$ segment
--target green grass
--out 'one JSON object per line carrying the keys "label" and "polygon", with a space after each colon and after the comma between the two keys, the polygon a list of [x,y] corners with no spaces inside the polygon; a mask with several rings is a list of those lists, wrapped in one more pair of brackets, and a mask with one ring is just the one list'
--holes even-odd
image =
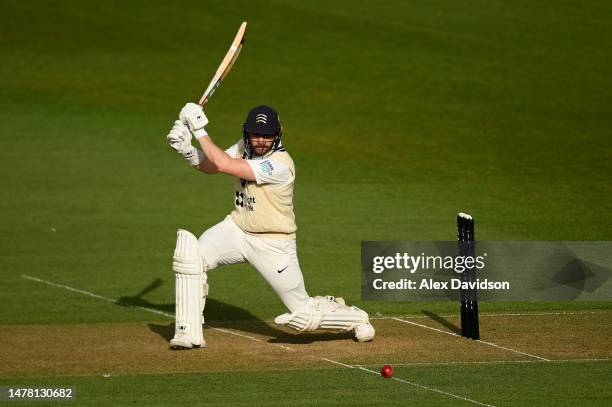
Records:
{"label": "green grass", "polygon": [[[157,279],[162,284],[142,298],[156,308],[172,310],[174,295],[170,262],[177,227],[199,233],[220,220],[232,209],[232,182],[228,177],[198,174],[166,147],[165,136],[183,103],[200,96],[242,20],[249,21],[246,45],[236,65],[207,108],[210,135],[224,148],[237,140],[248,108],[264,102],[279,108],[284,127],[284,140],[298,167],[295,194],[300,261],[309,293],[343,295],[350,303],[359,303],[360,240],[453,240],[455,212],[468,211],[476,217],[479,240],[612,240],[612,145],[612,7],[608,1],[512,2],[476,0],[460,3],[447,0],[404,2],[327,1],[185,2],[176,5],[158,1],[84,3],[76,1],[5,1],[0,6],[0,190],[0,299],[0,324],[63,323],[149,320],[150,313],[112,305],[20,278],[24,273],[114,298],[134,296]],[[273,388],[298,383],[299,392],[281,391],[297,404],[315,400],[352,405],[377,401],[426,403],[430,396],[371,378],[372,386],[341,387],[360,372],[322,372],[204,375],[219,387],[202,393],[219,403],[248,404],[259,383],[259,401],[283,400]],[[208,310],[210,320],[271,318],[284,311],[282,304],[254,270],[244,264],[210,272],[212,305]],[[575,364],[565,373],[555,365],[489,367],[467,394],[515,406],[550,397],[560,404],[574,400],[540,374],[564,374],[567,389],[584,365]],[[114,379],[75,378],[83,387],[83,401],[88,393],[99,395],[98,404],[112,404],[135,385],[151,389],[133,397],[157,405],[156,397],[200,397],[201,376],[133,377]],[[370,313],[457,312],[454,303],[363,303]],[[483,303],[482,311],[610,308],[611,303]],[[507,388],[492,379],[519,376],[538,377],[542,393],[525,393],[511,380]],[[194,387],[190,392],[167,389],[166,396],[154,393],[161,384],[185,380]],[[330,386],[331,397],[303,386],[302,380],[317,380]],[[595,386],[601,374],[609,377],[609,364],[597,364],[590,375]],[[422,382],[447,371],[450,379],[456,370],[437,369]],[[109,393],[117,385],[126,392]]]}
{"label": "green grass", "polygon": [[[359,244],[360,240],[453,239],[455,212],[463,209],[476,215],[479,239],[612,240],[609,133],[612,128],[612,83],[608,74],[612,65],[609,4],[593,2],[586,8],[569,1],[552,7],[474,1],[459,7],[451,2],[396,4],[377,7],[363,3],[278,3],[218,5],[185,4],[181,7],[150,2],[125,6],[109,2],[94,6],[64,1],[45,3],[3,2],[0,83],[6,95],[0,103],[3,199],[0,203],[1,266],[9,280],[1,285],[12,307],[21,306],[15,283],[32,296],[44,289],[17,281],[20,274],[29,273],[117,298],[137,292],[158,277],[165,285],[149,295],[150,302],[169,303],[172,299],[169,263],[176,228],[183,227],[199,233],[222,218],[231,208],[231,180],[222,176],[208,177],[191,170],[165,146],[164,138],[180,106],[203,90],[241,19],[249,20],[247,47],[208,109],[211,135],[224,147],[237,140],[246,110],[261,101],[277,106],[283,119],[286,143],[297,164],[296,205],[300,259],[310,293],[344,295],[351,303],[359,300]],[[282,304],[248,266],[211,272],[213,297],[248,308],[255,316],[269,318],[282,311]],[[5,322],[38,322],[50,319],[95,319],[95,314],[68,317],[57,300],[46,316],[29,309],[16,319],[11,314],[1,315]],[[373,312],[415,312],[421,304],[368,304]],[[234,296],[236,280],[258,289]],[[178,17],[187,8],[190,16]]]}
{"label": "green grass", "polygon": [[[240,372],[196,374],[152,375],[128,375],[105,377],[71,377],[0,380],[0,384],[8,386],[70,386],[75,388],[78,405],[114,406],[119,405],[143,405],[194,404],[221,406],[283,406],[287,405],[308,406],[337,406],[344,405],[361,406],[380,405],[403,406],[408,403],[412,406],[467,406],[476,404],[433,391],[394,380],[388,380],[363,370],[346,368],[326,370],[270,371],[256,374]],[[394,377],[416,384],[484,403],[499,406],[527,406],[543,404],[566,406],[583,405],[606,406],[612,394],[609,387],[600,380],[612,373],[611,362],[588,363],[584,362],[537,363],[525,363],[396,367]],[[52,402],[48,405],[72,405],[68,403]],[[381,367],[368,367],[376,371]],[[534,376],[539,378],[537,382],[532,381]],[[35,405],[45,405],[39,401]]]}

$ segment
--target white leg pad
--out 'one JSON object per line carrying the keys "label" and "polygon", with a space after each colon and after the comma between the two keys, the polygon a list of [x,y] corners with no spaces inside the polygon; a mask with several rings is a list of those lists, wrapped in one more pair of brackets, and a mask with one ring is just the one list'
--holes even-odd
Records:
{"label": "white leg pad", "polygon": [[205,288],[207,290],[206,277],[203,271],[203,262],[199,250],[198,242],[195,236],[186,230],[178,230],[177,235],[177,241],[173,259],[173,269],[176,279],[176,313],[175,336],[170,342],[171,347],[178,349],[191,348],[195,346],[201,347],[206,346],[202,331]]}
{"label": "white leg pad", "polygon": [[320,328],[338,331],[342,332],[355,331],[356,337],[359,341],[364,341],[371,340],[374,336],[374,329],[369,322],[369,317],[366,312],[354,306],[346,306],[343,299],[330,296],[323,297],[318,296],[310,298],[304,306],[292,313],[283,314],[275,318],[275,323],[288,326],[299,331],[312,331]]}

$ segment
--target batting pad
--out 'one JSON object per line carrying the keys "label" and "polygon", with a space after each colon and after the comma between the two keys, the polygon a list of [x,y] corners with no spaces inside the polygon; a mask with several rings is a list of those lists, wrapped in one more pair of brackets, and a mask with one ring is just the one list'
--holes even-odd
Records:
{"label": "batting pad", "polygon": [[177,231],[177,241],[173,259],[173,269],[176,279],[176,313],[175,336],[171,344],[189,348],[193,346],[205,346],[202,330],[203,319],[204,293],[205,284],[202,259],[199,252],[199,247],[196,237],[188,231],[181,230]]}
{"label": "batting pad", "polygon": [[350,307],[345,305],[344,300],[330,296],[318,296],[310,298],[304,306],[290,314],[284,314],[275,318],[275,323],[288,326],[299,331],[312,331],[319,328],[339,331],[344,332],[355,330],[356,327],[369,321],[368,313],[354,306]]}

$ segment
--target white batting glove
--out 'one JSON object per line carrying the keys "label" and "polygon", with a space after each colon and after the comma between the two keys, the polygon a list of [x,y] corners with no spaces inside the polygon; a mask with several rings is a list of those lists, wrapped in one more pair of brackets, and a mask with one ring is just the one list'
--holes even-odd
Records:
{"label": "white batting glove", "polygon": [[187,103],[182,109],[179,115],[179,120],[186,125],[187,125],[196,138],[200,139],[198,138],[208,135],[204,128],[209,122],[200,105],[193,103]]}
{"label": "white batting glove", "polygon": [[192,136],[187,126],[180,121],[176,120],[170,132],[167,136],[167,140],[170,147],[180,154],[184,154],[187,149],[192,146],[191,144]]}
{"label": "white batting glove", "polygon": [[193,166],[199,165],[203,157],[203,153],[191,145],[192,136],[191,133],[185,124],[178,120],[174,124],[170,132],[167,136],[167,140],[170,147],[180,154]]}

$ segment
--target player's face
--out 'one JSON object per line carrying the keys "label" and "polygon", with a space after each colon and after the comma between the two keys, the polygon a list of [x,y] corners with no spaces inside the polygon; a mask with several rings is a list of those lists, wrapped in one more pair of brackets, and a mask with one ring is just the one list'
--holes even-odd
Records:
{"label": "player's face", "polygon": [[274,141],[275,135],[260,135],[252,133],[249,133],[249,141],[252,149],[255,155],[260,156],[266,154],[272,147]]}

